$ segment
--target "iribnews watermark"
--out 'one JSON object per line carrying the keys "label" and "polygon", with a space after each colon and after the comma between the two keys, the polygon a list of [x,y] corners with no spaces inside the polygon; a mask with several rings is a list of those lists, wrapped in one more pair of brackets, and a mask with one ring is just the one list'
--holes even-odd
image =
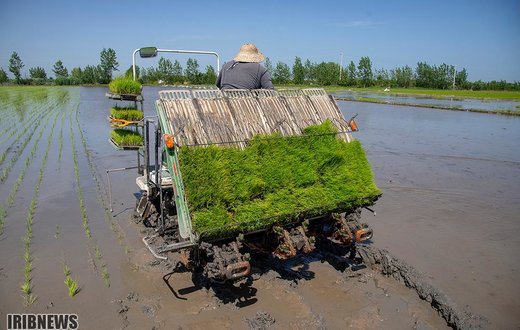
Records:
{"label": "iribnews watermark", "polygon": [[55,330],[78,329],[79,325],[77,314],[7,314],[7,330]]}

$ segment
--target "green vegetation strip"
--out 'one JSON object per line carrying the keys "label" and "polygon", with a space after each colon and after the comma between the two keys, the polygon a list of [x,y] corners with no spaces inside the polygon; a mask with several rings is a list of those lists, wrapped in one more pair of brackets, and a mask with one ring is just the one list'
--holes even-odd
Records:
{"label": "green vegetation strip", "polygon": [[272,225],[288,223],[303,218],[309,218],[340,210],[350,210],[373,203],[381,194],[374,182],[370,166],[360,142],[354,141],[347,143],[337,138],[335,129],[329,121],[321,125],[311,126],[304,130],[304,136],[283,138],[276,134],[269,136],[258,136],[251,140],[244,150],[214,146],[206,147],[181,147],[179,154],[182,175],[194,229],[205,240],[227,237],[237,233],[265,229]]}
{"label": "green vegetation strip", "polygon": [[115,119],[121,119],[131,121],[139,121],[143,119],[144,115],[143,111],[133,108],[125,108],[115,107],[110,110],[110,116]]}
{"label": "green vegetation strip", "polygon": [[[83,193],[81,186],[78,163],[76,147],[75,146],[75,141],[72,122],[72,113],[69,117],[70,127],[70,135],[74,168],[76,183],[76,192],[79,203],[82,218],[82,222],[86,237],[90,239],[92,237],[87,212],[84,204]],[[76,106],[79,107],[79,104]]]}
{"label": "green vegetation strip", "polygon": [[114,143],[119,146],[123,147],[127,147],[142,146],[144,140],[142,136],[137,132],[131,130],[125,129],[114,129],[111,133],[111,137]]}
{"label": "green vegetation strip", "polygon": [[66,112],[63,112],[62,114],[60,131],[59,138],[59,147],[58,156],[58,160],[59,168],[61,165],[62,154],[63,148],[63,133],[64,123],[66,115]]}
{"label": "green vegetation strip", "polygon": [[138,82],[130,78],[123,77],[119,77],[109,82],[109,89],[112,93],[121,94],[141,94],[142,85]]}

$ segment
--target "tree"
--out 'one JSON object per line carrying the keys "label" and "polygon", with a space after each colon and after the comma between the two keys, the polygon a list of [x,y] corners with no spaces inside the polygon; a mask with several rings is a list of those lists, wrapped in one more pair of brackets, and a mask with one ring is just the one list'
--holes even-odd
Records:
{"label": "tree", "polygon": [[350,86],[354,86],[356,85],[357,75],[356,67],[353,61],[350,61],[349,65],[348,65],[346,73],[347,79],[347,85]]}
{"label": "tree", "polygon": [[467,79],[468,74],[465,68],[464,67],[461,71],[457,72],[455,80],[456,84],[459,88],[466,88],[468,84]]}
{"label": "tree", "polygon": [[[125,73],[125,77],[132,79],[133,79],[133,66],[130,66]],[[139,79],[140,77],[140,67],[136,65],[135,67],[136,73],[136,79]]]}
{"label": "tree", "polygon": [[311,62],[311,61],[307,59],[305,62],[304,67],[304,80],[308,82],[312,82],[316,80],[316,65],[312,63]]}
{"label": "tree", "polygon": [[272,64],[268,56],[267,58],[266,56],[265,61],[265,66],[267,70],[268,70],[271,75],[272,75],[274,71],[273,68]]}
{"label": "tree", "polygon": [[282,62],[277,62],[276,66],[273,73],[273,81],[278,84],[284,84],[288,83],[291,79],[291,74],[290,69],[288,65]]}
{"label": "tree", "polygon": [[209,66],[206,66],[206,70],[203,76],[203,83],[208,84],[215,84],[217,76],[216,75],[215,69],[211,65],[207,65]]}
{"label": "tree", "polygon": [[328,85],[335,85],[338,83],[339,75],[339,64],[332,62],[322,62],[316,66],[316,79],[318,84],[327,86]]}
{"label": "tree", "polygon": [[9,61],[9,70],[14,76],[17,84],[21,83],[21,70],[24,66],[24,65],[21,59],[17,53],[18,52],[13,52]]}
{"label": "tree", "polygon": [[183,80],[183,69],[179,61],[177,60],[175,60],[173,64],[173,69],[174,81],[177,82],[182,82]]}
{"label": "tree", "polygon": [[302,84],[304,83],[304,79],[305,73],[304,67],[300,58],[296,56],[295,61],[293,65],[293,83],[296,84]]}
{"label": "tree", "polygon": [[64,66],[61,60],[59,60],[54,64],[53,71],[54,73],[56,78],[64,78],[68,77],[68,71]]}
{"label": "tree", "polygon": [[413,81],[414,80],[413,71],[407,64],[405,67],[399,68],[399,67],[394,70],[393,71],[393,75],[392,80],[394,80],[396,85],[399,87],[406,87],[404,88],[412,87]]}
{"label": "tree", "polygon": [[158,72],[161,80],[171,83],[172,82],[174,77],[173,70],[173,66],[172,62],[168,59],[162,57],[159,59],[158,66]]}
{"label": "tree", "polygon": [[370,59],[367,55],[367,57],[361,57],[361,58],[358,65],[358,73],[360,80],[364,88],[365,87],[370,86],[371,83],[373,78],[372,68],[372,64]]}
{"label": "tree", "polygon": [[102,68],[87,65],[83,70],[81,83],[86,84],[94,84],[102,81],[102,79],[99,74],[103,74]]}
{"label": "tree", "polygon": [[185,75],[189,82],[193,84],[197,84],[199,81],[200,72],[199,71],[199,65],[197,60],[195,59],[189,58],[187,61],[187,65],[185,73]]}
{"label": "tree", "polygon": [[83,72],[81,68],[77,67],[71,70],[71,84],[76,85],[78,85],[82,83],[83,79]]}
{"label": "tree", "polygon": [[8,81],[8,77],[6,72],[5,72],[3,68],[0,68],[0,84],[6,83]]}
{"label": "tree", "polygon": [[99,67],[101,72],[99,83],[108,83],[112,79],[112,75],[113,71],[118,71],[118,65],[116,53],[112,48],[105,49],[104,47],[100,54],[100,63]]}
{"label": "tree", "polygon": [[375,81],[377,85],[381,87],[388,86],[390,82],[390,76],[387,70],[383,68],[379,69],[380,70],[376,69],[375,72]]}
{"label": "tree", "polygon": [[45,70],[41,67],[35,67],[29,69],[30,76],[32,80],[46,80],[47,78],[47,76]]}

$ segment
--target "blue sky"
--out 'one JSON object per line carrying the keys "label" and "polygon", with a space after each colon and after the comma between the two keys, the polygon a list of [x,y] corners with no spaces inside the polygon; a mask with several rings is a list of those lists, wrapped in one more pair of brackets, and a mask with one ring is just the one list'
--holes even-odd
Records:
{"label": "blue sky", "polygon": [[[121,71],[126,70],[131,64],[131,54],[134,49],[146,46],[174,49],[208,50],[218,52],[224,61],[233,57],[242,43],[253,42],[274,63],[280,61],[292,65],[295,56],[315,62],[340,60],[340,53],[344,54],[344,67],[352,60],[357,64],[361,56],[369,56],[374,68],[392,69],[398,66],[410,65],[413,69],[419,61],[435,64],[448,63],[468,70],[470,80],[497,80],[520,81],[520,1],[429,1],[334,1],[330,0],[314,1],[161,1],[100,1],[92,0],[52,1],[0,0],[0,65],[7,73],[10,54],[15,50],[26,64],[23,71],[28,74],[29,67],[42,66],[51,77],[53,64],[60,58],[68,69],[98,64],[100,50],[110,47],[116,50]],[[206,64],[214,64],[213,58],[197,57],[202,70]],[[155,65],[154,60],[138,60],[138,64],[146,67]],[[165,55],[171,59],[178,59],[184,66],[187,56]]]}

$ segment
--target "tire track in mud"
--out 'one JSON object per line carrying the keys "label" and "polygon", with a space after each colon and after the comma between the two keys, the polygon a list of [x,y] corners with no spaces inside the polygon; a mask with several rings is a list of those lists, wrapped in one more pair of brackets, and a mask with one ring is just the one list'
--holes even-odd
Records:
{"label": "tire track in mud", "polygon": [[[26,305],[32,305],[37,300],[37,296],[33,295],[32,278],[31,274],[33,270],[31,250],[32,237],[33,239],[32,228],[33,224],[39,197],[41,184],[43,180],[44,172],[47,165],[47,161],[50,148],[55,127],[59,113],[56,111],[57,107],[53,107],[52,113],[56,112],[53,124],[47,137],[46,149],[43,157],[38,176],[37,182],[35,186],[32,199],[26,217],[26,228],[27,230],[26,235],[23,239],[24,243],[24,259],[25,263],[24,274],[24,281],[21,287],[22,292],[26,295],[24,297]],[[45,125],[41,130],[38,140],[40,140],[48,124],[51,115],[49,115],[46,120]]]}
{"label": "tire track in mud", "polygon": [[365,264],[372,269],[379,272],[385,276],[393,278],[407,287],[415,291],[421,299],[427,301],[439,314],[447,323],[451,327],[455,329],[480,329],[489,327],[489,321],[483,316],[474,314],[466,309],[461,308],[442,291],[434,286],[427,278],[427,277],[410,265],[396,257],[386,250],[364,245],[360,245],[357,249]]}

